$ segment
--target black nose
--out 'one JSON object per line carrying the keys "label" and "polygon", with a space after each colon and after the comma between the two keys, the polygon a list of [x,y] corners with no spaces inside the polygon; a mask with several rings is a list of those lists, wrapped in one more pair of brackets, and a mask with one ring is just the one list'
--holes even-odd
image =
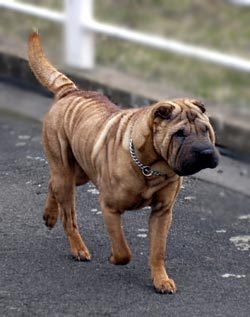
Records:
{"label": "black nose", "polygon": [[196,154],[197,158],[199,162],[204,168],[208,167],[209,168],[215,168],[218,164],[219,157],[215,149],[210,147],[206,148],[201,150],[202,151],[197,151]]}
{"label": "black nose", "polygon": [[203,157],[211,157],[209,156],[213,155],[214,152],[213,149],[209,148],[207,149],[206,149],[200,152],[200,155]]}

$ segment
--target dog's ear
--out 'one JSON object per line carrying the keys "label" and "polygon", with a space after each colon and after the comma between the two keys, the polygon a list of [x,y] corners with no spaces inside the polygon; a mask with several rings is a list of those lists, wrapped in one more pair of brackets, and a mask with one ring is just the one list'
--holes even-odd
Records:
{"label": "dog's ear", "polygon": [[163,119],[167,120],[171,119],[171,116],[174,109],[174,106],[172,105],[162,105],[158,107],[157,107],[154,112],[154,119],[158,117],[159,117]]}
{"label": "dog's ear", "polygon": [[199,108],[202,112],[203,113],[207,112],[206,111],[206,109],[203,103],[197,100],[195,100],[194,99],[193,104]]}

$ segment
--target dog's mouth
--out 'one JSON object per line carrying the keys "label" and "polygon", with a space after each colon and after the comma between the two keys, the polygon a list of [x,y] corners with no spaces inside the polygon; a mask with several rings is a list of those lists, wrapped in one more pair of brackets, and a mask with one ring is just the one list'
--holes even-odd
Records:
{"label": "dog's mouth", "polygon": [[193,151],[188,159],[182,160],[182,162],[178,162],[178,166],[174,169],[175,173],[180,176],[187,176],[192,175],[204,169],[209,168],[213,169],[214,168],[218,166],[219,160],[219,156],[217,151],[213,146],[209,146],[211,147],[204,148],[199,151]]}
{"label": "dog's mouth", "polygon": [[190,166],[188,167],[182,168],[181,170],[177,170],[177,169],[174,170],[177,175],[182,176],[188,176],[193,175],[197,173],[203,169],[204,168],[202,168],[195,166]]}

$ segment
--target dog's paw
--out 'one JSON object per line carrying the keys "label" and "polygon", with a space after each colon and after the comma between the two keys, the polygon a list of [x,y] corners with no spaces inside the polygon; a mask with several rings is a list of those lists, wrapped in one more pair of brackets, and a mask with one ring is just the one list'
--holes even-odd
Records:
{"label": "dog's paw", "polygon": [[176,291],[176,287],[175,283],[172,279],[166,278],[162,279],[158,279],[160,280],[154,279],[153,281],[154,287],[156,292],[162,294],[166,293],[171,294],[175,293]]}
{"label": "dog's paw", "polygon": [[126,254],[128,255],[117,257],[113,257],[115,256],[111,254],[110,258],[109,259],[110,263],[114,264],[115,265],[125,265],[129,263],[131,259],[131,254]]}
{"label": "dog's paw", "polygon": [[79,250],[73,249],[75,250],[71,250],[71,253],[74,259],[78,261],[89,261],[91,260],[91,256],[88,250],[87,249],[83,249]]}
{"label": "dog's paw", "polygon": [[56,216],[44,213],[43,218],[44,221],[46,226],[49,228],[47,229],[51,229],[53,228],[57,221],[57,214]]}

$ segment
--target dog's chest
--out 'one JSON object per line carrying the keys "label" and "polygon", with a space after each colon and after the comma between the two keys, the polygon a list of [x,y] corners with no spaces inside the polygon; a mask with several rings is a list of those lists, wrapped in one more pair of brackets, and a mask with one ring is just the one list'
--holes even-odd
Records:
{"label": "dog's chest", "polygon": [[120,210],[129,210],[138,209],[142,208],[151,204],[154,198],[155,194],[162,189],[167,186],[168,182],[165,177],[152,177],[151,179],[143,180],[133,180],[133,182],[129,181],[117,182],[113,182],[112,186],[110,187],[106,184],[104,192],[102,189],[102,196],[105,200],[112,208]]}

